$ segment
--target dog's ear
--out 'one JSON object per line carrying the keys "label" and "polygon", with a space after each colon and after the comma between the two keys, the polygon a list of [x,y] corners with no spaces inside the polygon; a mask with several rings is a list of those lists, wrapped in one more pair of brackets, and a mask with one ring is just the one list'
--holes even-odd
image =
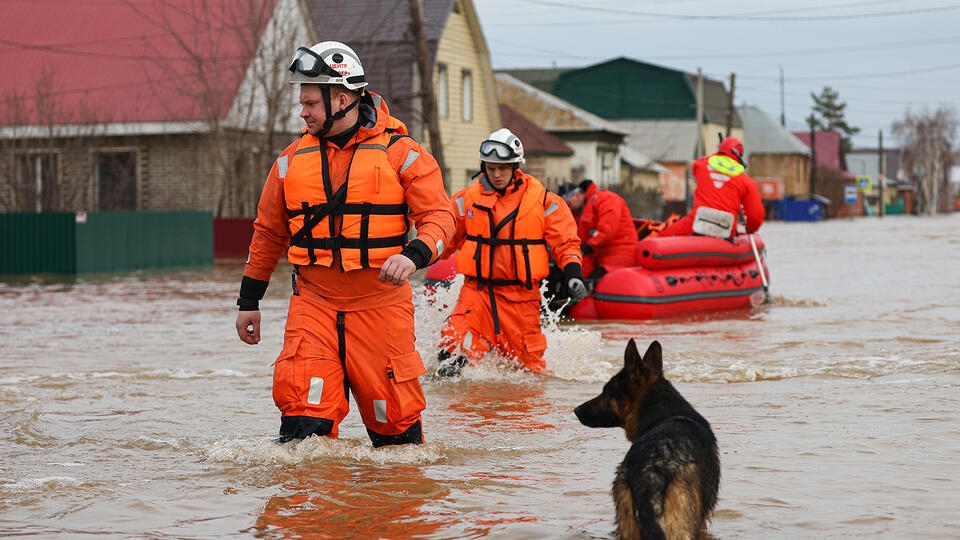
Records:
{"label": "dog's ear", "polygon": [[631,338],[628,342],[624,355],[624,365],[627,372],[632,374],[641,372],[643,368],[642,361],[643,360],[637,348],[635,341]]}
{"label": "dog's ear", "polygon": [[662,348],[658,341],[654,340],[649,346],[642,359],[643,365],[657,376],[663,376],[662,357]]}

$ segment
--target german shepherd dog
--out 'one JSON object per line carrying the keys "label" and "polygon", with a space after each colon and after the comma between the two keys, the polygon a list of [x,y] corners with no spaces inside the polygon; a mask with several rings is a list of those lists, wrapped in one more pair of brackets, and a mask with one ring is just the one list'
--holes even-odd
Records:
{"label": "german shepherd dog", "polygon": [[617,535],[624,539],[695,539],[706,529],[706,523],[717,501],[720,476],[720,464],[716,439],[708,421],[698,413],[663,375],[661,345],[654,340],[644,355],[640,355],[632,338],[627,345],[624,357],[624,367],[605,384],[600,395],[576,407],[574,411],[581,423],[589,427],[622,427],[632,445],[617,470],[612,490],[616,511]]}

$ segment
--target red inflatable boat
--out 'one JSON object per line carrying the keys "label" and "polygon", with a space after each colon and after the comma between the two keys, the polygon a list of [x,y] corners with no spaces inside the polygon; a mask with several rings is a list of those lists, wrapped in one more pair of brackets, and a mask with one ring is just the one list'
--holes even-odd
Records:
{"label": "red inflatable boat", "polygon": [[[657,237],[641,240],[637,246],[637,266],[613,269],[597,281],[591,295],[571,307],[568,315],[577,320],[615,319],[638,320],[706,311],[717,311],[760,306],[765,302],[769,275],[764,259],[764,243],[755,233],[756,256],[749,235],[741,235],[729,240],[701,236]],[[758,258],[763,274],[758,270]]]}
{"label": "red inflatable boat", "polygon": [[[766,302],[769,274],[764,260],[765,246],[759,235],[754,234],[755,251],[749,235],[741,235],[729,240],[703,236],[657,237],[641,239],[636,246],[636,267],[612,268],[594,284],[592,294],[569,308],[569,316],[576,320],[640,320],[707,311],[717,311],[756,307]],[[455,274],[455,263],[452,257],[429,266],[424,281],[428,287],[450,281]]]}

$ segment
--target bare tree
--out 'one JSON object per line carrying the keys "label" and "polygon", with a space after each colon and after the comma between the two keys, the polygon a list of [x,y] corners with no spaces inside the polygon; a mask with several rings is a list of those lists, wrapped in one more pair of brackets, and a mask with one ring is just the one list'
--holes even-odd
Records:
{"label": "bare tree", "polygon": [[[251,215],[255,213],[260,186],[277,151],[278,135],[293,133],[291,109],[295,101],[292,85],[288,84],[284,68],[296,47],[307,39],[296,0],[282,0],[276,10],[271,9],[272,3],[259,0],[197,0],[188,6],[166,0],[159,0],[163,5],[159,15],[150,19],[182,52],[183,58],[173,60],[156,53],[152,62],[163,67],[171,67],[171,61],[186,61],[189,67],[185,78],[177,84],[178,92],[198,106],[206,125],[216,172],[211,180],[215,186],[217,215]],[[185,32],[183,25],[177,22],[186,14],[202,32]],[[243,79],[245,85],[238,89],[229,82]],[[135,0],[126,0],[131,9],[139,11]],[[223,109],[226,103],[231,103],[229,111]]]}
{"label": "bare tree", "polygon": [[932,113],[925,109],[920,113],[913,113],[908,110],[902,120],[893,124],[893,133],[903,140],[903,158],[901,168],[917,186],[916,209],[917,213],[931,215],[936,213],[949,211],[948,204],[949,172],[957,157],[953,150],[958,125],[957,114],[953,107],[942,106]]}
{"label": "bare tree", "polygon": [[0,144],[0,211],[13,212],[39,212],[72,211],[88,207],[92,193],[88,182],[82,180],[88,176],[89,165],[87,149],[91,142],[104,134],[103,123],[109,121],[109,111],[96,112],[84,99],[70,107],[64,107],[60,98],[63,86],[56,70],[45,65],[41,68],[32,93],[12,90],[0,97],[1,108],[0,125],[4,126]]}

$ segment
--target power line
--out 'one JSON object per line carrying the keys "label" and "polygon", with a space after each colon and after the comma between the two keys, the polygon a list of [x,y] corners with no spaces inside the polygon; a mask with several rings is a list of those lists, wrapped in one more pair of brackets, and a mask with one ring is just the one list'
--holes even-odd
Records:
{"label": "power line", "polygon": [[[942,71],[947,71],[960,68],[960,63],[897,71],[837,75],[820,75],[798,76],[787,77],[787,81],[800,81],[821,80],[825,79],[834,80],[851,80],[871,78],[882,78]],[[773,76],[755,77],[768,80],[773,78]],[[744,78],[755,78],[748,75]]]}
{"label": "power line", "polygon": [[[526,3],[596,13],[608,13],[622,15],[680,20],[734,20],[738,22],[749,21],[786,21],[790,22],[809,21],[841,20],[901,16],[948,11],[960,9],[960,5],[919,8],[882,12],[870,12],[838,15],[784,16],[770,16],[761,14],[770,12],[761,12],[733,14],[729,13],[702,15],[651,12],[613,8],[606,8],[595,6],[585,6],[550,0],[524,0]],[[824,9],[822,6],[813,8],[797,8],[790,10],[779,10],[775,13],[804,11]],[[865,4],[865,1],[851,4],[830,6],[826,9],[835,9],[845,7],[853,7]],[[541,26],[547,26],[557,24],[571,24],[566,22],[560,23],[537,22]],[[528,20],[518,24],[529,25]],[[582,24],[581,20],[575,24]],[[511,24],[507,22],[504,26]]]}
{"label": "power line", "polygon": [[664,59],[687,59],[710,58],[728,58],[732,56],[739,58],[764,57],[776,57],[802,55],[812,55],[857,52],[866,50],[873,51],[881,49],[897,48],[901,49],[916,46],[924,46],[947,43],[960,42],[960,36],[944,38],[865,44],[845,46],[827,47],[771,52],[745,53],[731,53],[676,55],[660,56],[653,56],[649,58]]}

